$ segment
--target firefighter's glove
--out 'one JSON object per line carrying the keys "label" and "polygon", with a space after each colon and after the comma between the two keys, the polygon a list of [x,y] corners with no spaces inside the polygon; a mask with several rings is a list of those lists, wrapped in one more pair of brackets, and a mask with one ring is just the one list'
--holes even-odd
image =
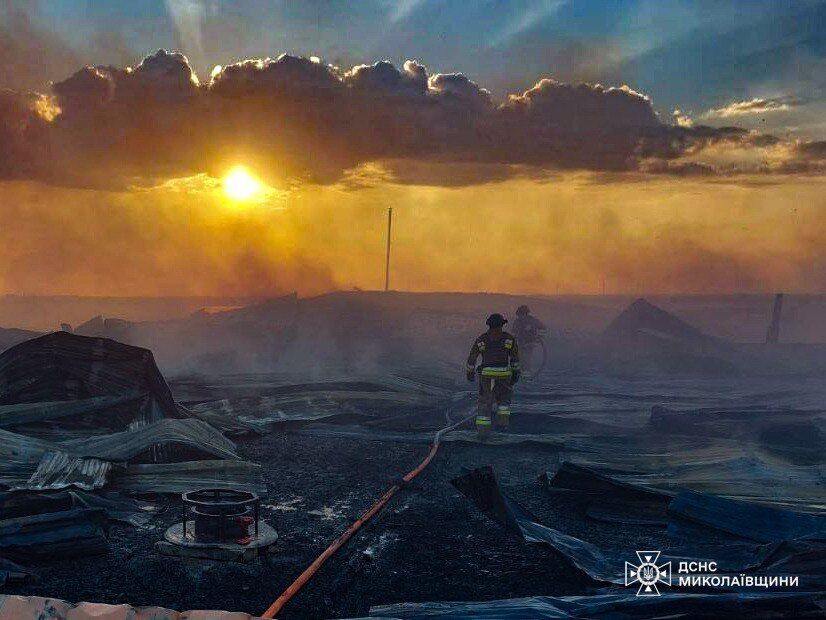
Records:
{"label": "firefighter's glove", "polygon": [[513,370],[512,373],[511,378],[511,382],[512,384],[516,384],[519,380],[521,375],[521,371],[515,370]]}
{"label": "firefighter's glove", "polygon": [[475,370],[467,370],[466,375],[468,382],[473,382],[475,379]]}

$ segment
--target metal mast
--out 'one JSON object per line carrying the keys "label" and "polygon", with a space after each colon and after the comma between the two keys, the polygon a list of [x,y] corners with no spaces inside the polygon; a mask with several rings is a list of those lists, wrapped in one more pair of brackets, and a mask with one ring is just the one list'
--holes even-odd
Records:
{"label": "metal mast", "polygon": [[393,212],[392,207],[388,209],[387,231],[386,248],[385,282],[385,292],[389,291],[390,268],[391,246],[392,222],[392,214]]}

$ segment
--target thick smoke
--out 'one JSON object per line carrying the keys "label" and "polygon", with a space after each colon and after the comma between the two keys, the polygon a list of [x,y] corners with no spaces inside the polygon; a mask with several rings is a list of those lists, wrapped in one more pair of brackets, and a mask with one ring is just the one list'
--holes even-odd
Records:
{"label": "thick smoke", "polygon": [[[37,104],[44,96],[3,93],[0,109],[0,131],[4,135],[2,177],[41,178],[56,184],[119,187],[202,173],[219,174],[240,157],[267,178],[324,182],[339,181],[346,171],[366,162],[381,160],[437,160],[442,162],[626,171],[645,170],[683,174],[687,171],[729,172],[733,169],[695,160],[704,149],[719,143],[735,143],[745,151],[773,139],[734,128],[678,127],[660,122],[649,97],[626,86],[572,85],[545,78],[520,95],[512,95],[502,104],[494,103],[489,92],[461,73],[430,74],[419,62],[407,61],[400,70],[386,60],[345,70],[311,59],[287,55],[265,60],[246,60],[215,69],[209,81],[201,84],[183,54],[159,51],[132,67],[84,67],[66,79],[53,84],[51,94],[61,113],[45,114]],[[817,166],[799,149],[788,149],[791,169],[804,159],[807,171]]]}

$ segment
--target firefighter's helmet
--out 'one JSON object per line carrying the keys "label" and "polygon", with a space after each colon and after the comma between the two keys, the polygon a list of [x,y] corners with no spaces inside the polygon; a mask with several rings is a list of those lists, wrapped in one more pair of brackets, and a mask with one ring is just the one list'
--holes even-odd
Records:
{"label": "firefighter's helmet", "polygon": [[498,313],[494,313],[489,316],[486,321],[486,326],[493,328],[498,328],[509,322],[502,315]]}

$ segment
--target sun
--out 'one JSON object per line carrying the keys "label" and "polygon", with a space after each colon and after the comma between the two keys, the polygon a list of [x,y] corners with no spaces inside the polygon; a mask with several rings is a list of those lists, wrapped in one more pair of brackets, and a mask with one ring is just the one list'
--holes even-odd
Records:
{"label": "sun", "polygon": [[249,200],[259,194],[263,188],[261,183],[242,166],[237,166],[228,173],[224,180],[224,193],[231,199],[241,201]]}

